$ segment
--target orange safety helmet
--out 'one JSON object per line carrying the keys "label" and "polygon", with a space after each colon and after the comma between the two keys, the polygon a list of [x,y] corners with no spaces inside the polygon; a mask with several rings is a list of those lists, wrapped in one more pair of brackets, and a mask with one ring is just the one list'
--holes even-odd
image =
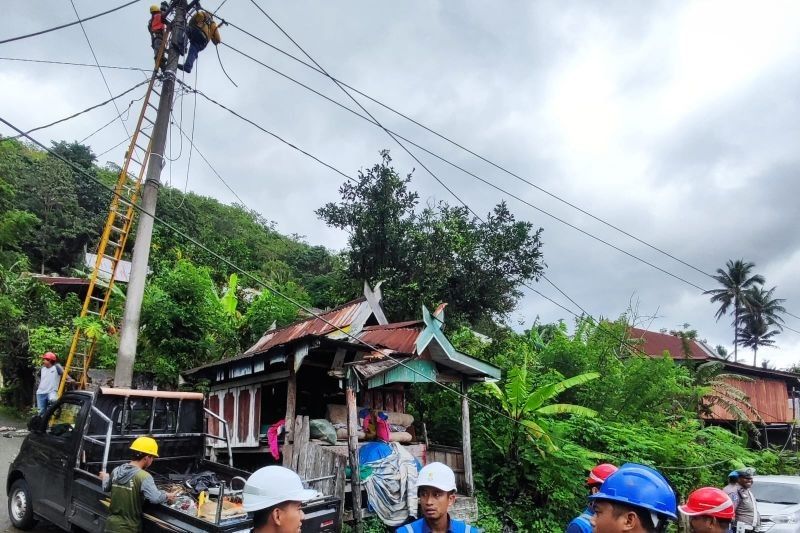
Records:
{"label": "orange safety helmet", "polygon": [[617,471],[618,469],[615,465],[608,463],[603,463],[596,466],[591,470],[586,482],[587,485],[602,485],[609,476]]}
{"label": "orange safety helmet", "polygon": [[723,490],[713,487],[703,487],[692,492],[689,496],[686,504],[679,506],[679,509],[682,514],[689,516],[711,516],[720,519],[729,521],[734,519],[735,515],[735,510],[734,505],[731,499]]}
{"label": "orange safety helmet", "polygon": [[43,354],[42,359],[52,362],[56,362],[58,358],[57,357],[55,353],[51,352],[45,352],[47,353]]}

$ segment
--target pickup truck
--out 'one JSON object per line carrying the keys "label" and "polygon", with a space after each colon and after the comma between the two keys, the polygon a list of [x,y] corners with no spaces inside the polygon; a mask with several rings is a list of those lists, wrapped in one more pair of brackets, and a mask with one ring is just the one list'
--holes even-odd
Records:
{"label": "pickup truck", "polygon": [[[235,501],[236,493],[231,484],[235,478],[247,478],[250,473],[204,458],[208,439],[217,438],[206,433],[206,415],[217,418],[223,426],[229,461],[232,462],[227,423],[204,408],[204,399],[201,393],[102,388],[98,392],[68,391],[41,416],[37,415],[29,423],[30,432],[10,466],[6,484],[9,516],[15,527],[28,530],[39,520],[45,520],[64,530],[103,531],[108,513],[109,493],[103,491],[99,471],[111,472],[113,468],[130,460],[130,445],[137,436],[151,435],[159,442],[159,455],[150,470],[158,486],[182,484],[193,474],[210,471],[221,483],[214,491],[217,502],[227,494]],[[224,512],[224,506],[211,516],[182,511],[165,504],[146,504],[144,510],[143,531],[204,532],[230,533],[250,531],[253,523],[247,514]],[[338,531],[340,527],[339,499],[322,496],[304,504],[305,519],[302,528],[305,533]]]}

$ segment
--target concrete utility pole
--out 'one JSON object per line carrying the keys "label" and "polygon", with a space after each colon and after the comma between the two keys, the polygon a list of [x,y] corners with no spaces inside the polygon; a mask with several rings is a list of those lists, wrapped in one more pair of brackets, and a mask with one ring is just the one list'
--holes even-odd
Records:
{"label": "concrete utility pole", "polygon": [[173,9],[174,13],[167,64],[163,70],[163,80],[157,114],[151,138],[152,143],[150,156],[140,204],[143,210],[140,215],[133,253],[130,277],[127,292],[116,365],[114,383],[116,387],[130,387],[132,383],[133,367],[135,361],[142,302],[148,268],[153,226],[161,173],[174,91],[175,79],[180,53],[183,47],[187,9],[187,0],[175,0]]}

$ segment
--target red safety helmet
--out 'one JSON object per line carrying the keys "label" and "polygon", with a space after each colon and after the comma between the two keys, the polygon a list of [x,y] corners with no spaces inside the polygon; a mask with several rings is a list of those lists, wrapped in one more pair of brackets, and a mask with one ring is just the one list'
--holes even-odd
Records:
{"label": "red safety helmet", "polygon": [[692,492],[689,496],[686,504],[679,506],[681,513],[688,516],[710,516],[725,520],[733,520],[735,516],[735,510],[734,505],[731,499],[723,490],[713,487],[703,487]]}
{"label": "red safety helmet", "polygon": [[53,362],[56,362],[58,358],[57,357],[55,353],[51,352],[47,352],[41,357],[45,360]]}
{"label": "red safety helmet", "polygon": [[604,463],[596,466],[591,470],[586,482],[587,485],[602,485],[609,476],[617,471],[618,469],[614,464]]}

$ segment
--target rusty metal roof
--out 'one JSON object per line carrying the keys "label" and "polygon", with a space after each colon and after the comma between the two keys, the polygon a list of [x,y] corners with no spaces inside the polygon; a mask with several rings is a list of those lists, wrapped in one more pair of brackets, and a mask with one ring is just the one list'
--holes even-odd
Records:
{"label": "rusty metal roof", "polygon": [[[650,331],[632,327],[629,330],[629,335],[632,340],[640,339],[644,342],[637,347],[647,355],[659,357],[667,350],[672,358],[681,358],[685,357],[681,338],[670,334]],[[690,358],[696,360],[706,360],[712,358],[714,355],[698,341],[689,340]]]}
{"label": "rusty metal roof", "polygon": [[[789,406],[789,397],[786,382],[782,380],[760,377],[750,381],[745,381],[727,378],[723,381],[747,394],[750,403],[765,423],[790,423],[793,418]],[[722,407],[718,404],[713,406],[711,415],[705,418],[716,420],[732,421],[736,419]],[[756,417],[743,408],[753,422],[758,422]]]}
{"label": "rusty metal roof", "polygon": [[416,354],[416,342],[420,332],[425,328],[424,323],[420,321],[410,321],[399,323],[375,326],[370,326],[363,329],[357,336],[359,340],[369,345],[390,350],[394,352],[412,355]]}
{"label": "rusty metal roof", "polygon": [[364,306],[369,306],[364,296],[321,314],[320,318],[312,317],[287,326],[266,332],[258,341],[243,354],[247,356],[265,352],[274,347],[311,336],[321,336],[326,335],[340,328],[346,330],[352,323]]}

